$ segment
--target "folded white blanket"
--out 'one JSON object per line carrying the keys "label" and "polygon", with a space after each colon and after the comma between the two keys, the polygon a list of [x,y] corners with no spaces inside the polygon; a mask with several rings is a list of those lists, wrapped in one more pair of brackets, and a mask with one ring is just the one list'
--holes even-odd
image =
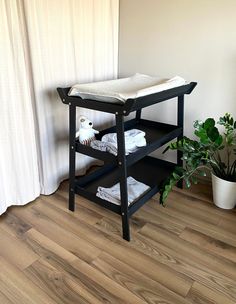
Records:
{"label": "folded white blanket", "polygon": [[[132,153],[136,151],[139,147],[146,146],[145,132],[142,131],[138,129],[130,129],[132,130],[125,131],[124,136],[125,134],[125,150],[126,154]],[[117,133],[108,133],[102,137],[102,142],[105,142],[111,144],[117,149]]]}
{"label": "folded white blanket", "polygon": [[165,79],[158,77],[151,77],[151,76],[138,73],[130,77],[113,80],[83,84],[77,84],[72,87],[69,92],[68,96],[79,96],[84,99],[91,99],[105,102],[116,103],[125,103],[126,100],[130,98],[132,99],[148,95],[166,90],[183,85],[187,83],[182,77],[176,76],[170,79]]}
{"label": "folded white blanket", "polygon": [[[128,200],[128,206],[139,198],[150,189],[150,187],[134,179],[133,177],[129,176],[127,179]],[[117,205],[121,205],[120,187],[120,183],[116,184],[110,188],[100,187],[98,187],[97,191],[96,196],[100,198],[108,201]]]}

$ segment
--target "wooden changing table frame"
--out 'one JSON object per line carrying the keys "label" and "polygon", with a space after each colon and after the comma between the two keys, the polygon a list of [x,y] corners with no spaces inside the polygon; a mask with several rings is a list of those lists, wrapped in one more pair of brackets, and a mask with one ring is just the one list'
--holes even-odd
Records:
{"label": "wooden changing table frame", "polygon": [[[56,88],[59,94],[62,102],[69,105],[69,142],[70,146],[69,159],[69,210],[75,211],[75,194],[78,194],[122,216],[123,239],[130,241],[130,234],[129,219],[135,211],[136,211],[155,194],[159,191],[159,187],[161,183],[173,170],[176,164],[148,156],[147,155],[154,151],[175,138],[181,139],[183,137],[184,117],[184,95],[191,93],[197,84],[198,83],[194,82],[164,91],[157,93],[134,99],[129,99],[123,104],[117,104],[85,99],[75,96],[68,96],[69,88]],[[118,146],[118,155],[115,156],[109,153],[93,149],[89,146],[81,145],[76,137],[76,107],[81,107],[94,110],[111,113],[115,115],[116,123],[114,127],[101,131],[97,138],[100,139],[104,134],[112,132],[117,132]],[[141,110],[146,107],[176,97],[177,99],[177,125],[173,125],[141,119]],[[75,173],[75,168],[76,152],[84,154],[104,161],[104,165],[99,169],[94,172],[80,178],[76,178]],[[125,155],[125,142],[124,131],[133,128],[141,129],[146,132],[147,146],[139,148],[137,151],[129,155]],[[127,184],[127,176],[132,175],[137,180],[149,185],[151,189],[128,207]],[[113,186],[116,182],[120,182],[121,202],[120,206],[111,203],[96,196],[97,186],[109,187]],[[177,153],[177,165],[183,166],[182,154],[179,150]],[[136,110],[136,117],[125,122],[123,118]],[[177,186],[182,187],[181,182]]]}

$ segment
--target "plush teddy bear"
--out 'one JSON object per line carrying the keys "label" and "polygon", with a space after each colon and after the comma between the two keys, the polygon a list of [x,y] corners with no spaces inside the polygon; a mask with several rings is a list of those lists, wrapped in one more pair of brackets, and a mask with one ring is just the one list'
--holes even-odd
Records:
{"label": "plush teddy bear", "polygon": [[95,134],[97,134],[100,132],[94,129],[93,128],[93,124],[88,118],[84,116],[80,116],[79,119],[79,129],[76,133],[76,137],[78,137],[80,143],[86,145],[90,145],[91,141],[95,140]]}

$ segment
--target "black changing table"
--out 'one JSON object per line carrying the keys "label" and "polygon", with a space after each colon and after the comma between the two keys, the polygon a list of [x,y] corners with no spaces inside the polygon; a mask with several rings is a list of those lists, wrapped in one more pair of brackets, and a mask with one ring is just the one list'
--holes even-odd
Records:
{"label": "black changing table", "polygon": [[[173,170],[176,164],[148,156],[153,151],[175,138],[182,139],[183,133],[184,94],[190,94],[197,84],[195,81],[191,83],[161,92],[134,99],[129,99],[123,104],[116,104],[92,100],[84,100],[76,96],[68,96],[69,88],[57,88],[58,92],[62,100],[62,102],[69,105],[70,156],[69,157],[69,209],[74,212],[75,206],[74,195],[78,194],[116,213],[120,214],[122,218],[123,238],[129,242],[130,238],[129,217],[137,210],[148,200],[159,191],[159,185]],[[107,152],[103,152],[81,144],[76,139],[76,107],[81,107],[104,112],[113,113],[116,119],[116,124],[114,127],[101,131],[97,138],[100,139],[105,133],[117,132],[118,146],[118,155],[115,156]],[[177,97],[178,108],[177,111],[177,125],[173,125],[141,119],[141,112],[142,108],[170,99]],[[75,178],[75,162],[76,152],[78,152],[104,161],[104,165],[94,172],[79,178]],[[135,153],[125,156],[125,146],[124,131],[128,130],[133,128],[137,128],[146,132],[146,136],[147,146],[139,148]],[[129,175],[142,182],[150,186],[151,189],[135,202],[128,207],[127,192],[127,177]],[[96,196],[98,186],[109,187],[113,186],[116,182],[120,182],[121,200],[121,205],[118,206],[107,201],[101,199]],[[136,117],[125,122],[123,118],[134,111],[136,111]],[[182,167],[182,153],[177,151],[177,164]]]}

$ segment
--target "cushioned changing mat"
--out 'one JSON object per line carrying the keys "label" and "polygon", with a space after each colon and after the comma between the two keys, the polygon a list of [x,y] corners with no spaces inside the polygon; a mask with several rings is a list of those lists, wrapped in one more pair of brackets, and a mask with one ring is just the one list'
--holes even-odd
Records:
{"label": "cushioned changing mat", "polygon": [[188,83],[180,76],[176,76],[170,79],[165,79],[158,77],[152,77],[148,75],[140,74],[134,74],[136,75],[127,78],[123,78],[115,80],[110,80],[106,81],[89,83],[85,84],[77,84],[71,87],[68,96],[78,96],[84,99],[90,99],[105,102],[114,103],[118,103],[123,104],[128,99],[132,99],[156,93],[176,87],[181,86]]}

